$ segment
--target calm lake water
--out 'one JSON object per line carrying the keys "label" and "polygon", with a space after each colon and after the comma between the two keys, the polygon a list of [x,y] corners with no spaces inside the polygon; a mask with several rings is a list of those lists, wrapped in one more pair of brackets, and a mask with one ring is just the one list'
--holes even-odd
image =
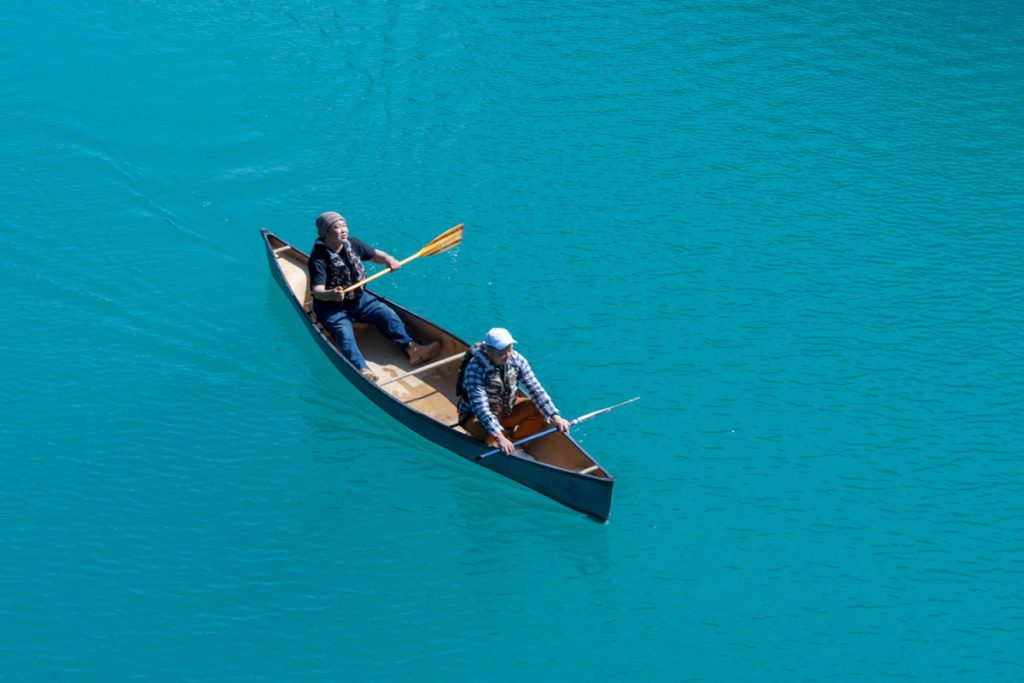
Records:
{"label": "calm lake water", "polygon": [[[0,680],[21,681],[708,681],[1020,681],[1024,675],[1024,161],[1024,7],[1018,2],[763,2],[419,3],[18,1],[7,4],[0,23],[1,211],[0,216],[0,458]],[[563,412],[572,417],[639,394],[643,400],[575,428],[576,438],[617,477],[611,520],[603,526],[454,456],[402,428],[347,384],[317,348],[269,275],[258,230],[264,226],[308,250],[316,214],[338,209],[356,235],[402,258],[457,222],[468,226],[463,246],[379,280],[377,290],[469,340],[506,325]]]}

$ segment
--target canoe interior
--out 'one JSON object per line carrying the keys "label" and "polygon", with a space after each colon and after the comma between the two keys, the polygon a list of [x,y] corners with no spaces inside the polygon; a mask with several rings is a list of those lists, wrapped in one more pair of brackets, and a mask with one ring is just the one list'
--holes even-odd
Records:
{"label": "canoe interior", "polygon": [[[396,400],[452,430],[465,434],[458,421],[455,385],[461,358],[435,368],[377,387]],[[562,469],[600,479],[611,479],[610,475],[572,440],[556,432],[525,445],[524,450],[537,461]],[[304,314],[339,354],[337,347],[330,335],[315,319],[312,309],[307,266],[309,256],[268,232],[267,237],[277,264],[295,300],[301,303]],[[403,350],[385,338],[371,325],[357,323],[355,329],[357,342],[369,366],[379,376],[378,384],[413,370]],[[468,344],[426,320],[398,306],[392,305],[413,337],[424,343],[435,340],[441,341],[441,349],[434,361],[463,353]],[[481,452],[488,446],[481,442]]]}

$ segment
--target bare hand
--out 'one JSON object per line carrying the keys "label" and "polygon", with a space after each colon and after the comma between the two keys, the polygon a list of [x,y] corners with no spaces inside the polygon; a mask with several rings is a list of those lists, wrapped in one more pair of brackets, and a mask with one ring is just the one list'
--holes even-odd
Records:
{"label": "bare hand", "polygon": [[514,452],[515,448],[514,444],[506,437],[502,434],[494,435],[497,446],[504,454],[508,455]]}
{"label": "bare hand", "polygon": [[393,271],[397,271],[402,267],[400,262],[396,259],[390,256],[386,258],[386,263],[387,267]]}
{"label": "bare hand", "polygon": [[552,419],[553,424],[557,427],[560,432],[564,433],[568,433],[570,428],[570,422],[561,417],[556,415]]}

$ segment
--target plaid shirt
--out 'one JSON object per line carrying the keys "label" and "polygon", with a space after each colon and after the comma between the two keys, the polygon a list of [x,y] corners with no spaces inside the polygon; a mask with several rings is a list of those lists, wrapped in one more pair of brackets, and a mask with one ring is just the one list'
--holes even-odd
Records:
{"label": "plaid shirt", "polygon": [[[498,418],[491,409],[484,384],[488,371],[494,366],[482,351],[476,354],[466,367],[464,382],[467,395],[460,400],[459,413],[473,413],[488,433],[495,434],[503,431]],[[549,420],[559,412],[537,379],[524,356],[513,350],[507,362],[517,370],[519,382],[524,386],[528,394],[542,414]]]}

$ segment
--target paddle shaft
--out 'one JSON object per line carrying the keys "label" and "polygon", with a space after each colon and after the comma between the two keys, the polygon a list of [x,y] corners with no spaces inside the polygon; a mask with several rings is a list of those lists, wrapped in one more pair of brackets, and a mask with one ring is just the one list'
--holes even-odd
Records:
{"label": "paddle shaft", "polygon": [[[641,397],[636,397],[609,407],[598,410],[581,416],[569,421],[569,425],[573,426],[597,416],[611,411],[624,405],[637,401]],[[558,430],[558,427],[553,427],[517,441],[513,442],[513,446],[518,446],[550,434]],[[500,448],[495,448],[476,456],[476,460],[481,460],[495,454],[502,452]]]}
{"label": "paddle shaft", "polygon": [[[345,294],[364,286],[368,283],[376,279],[394,271],[394,269],[388,267],[361,281],[342,290],[341,294]],[[419,257],[419,252],[399,262],[399,267]]]}
{"label": "paddle shaft", "polygon": [[[420,257],[438,254],[458,245],[462,241],[463,224],[459,224],[441,234],[416,253],[398,262],[398,266],[400,267]],[[340,294],[344,295],[359,288],[376,279],[394,271],[392,268],[387,268],[342,290]]]}

